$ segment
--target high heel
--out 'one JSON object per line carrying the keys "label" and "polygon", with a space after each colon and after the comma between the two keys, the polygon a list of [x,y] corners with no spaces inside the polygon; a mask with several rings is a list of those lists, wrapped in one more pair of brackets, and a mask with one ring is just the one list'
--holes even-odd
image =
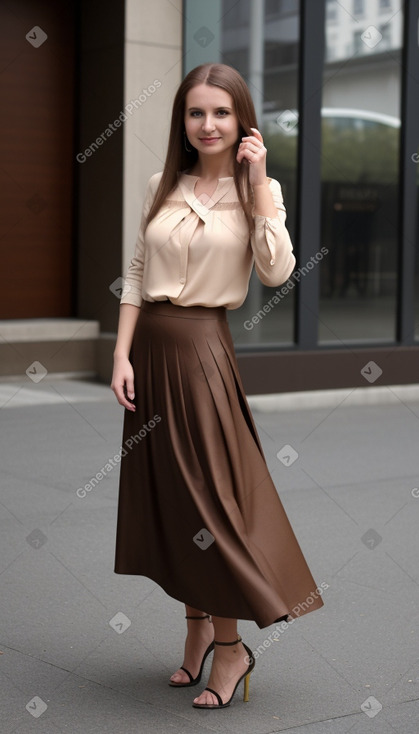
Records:
{"label": "high heel", "polygon": [[[182,666],[179,668],[187,674],[190,680],[186,683],[182,682],[169,681],[169,685],[173,687],[189,687],[197,685],[200,682],[203,670],[204,665],[207,657],[213,651],[214,647],[214,640],[208,647],[204,654],[198,675],[194,679],[192,675],[189,670]],[[211,623],[211,616],[207,614],[203,616],[186,616],[185,619],[200,620],[208,619]]]}
{"label": "high heel", "polygon": [[[221,696],[214,690],[208,687],[204,688],[213,694],[217,698],[218,704],[205,704],[193,703],[193,707],[200,708],[215,709],[228,707],[231,703],[240,682],[244,679],[244,692],[243,701],[248,702],[249,696],[250,675],[255,666],[255,660],[252,652],[244,642],[243,645],[246,650],[248,662],[248,669],[239,679],[236,684],[232,694],[229,700],[223,703]],[[214,640],[215,645],[231,646],[243,641],[239,635],[238,639],[232,642],[218,642]]]}

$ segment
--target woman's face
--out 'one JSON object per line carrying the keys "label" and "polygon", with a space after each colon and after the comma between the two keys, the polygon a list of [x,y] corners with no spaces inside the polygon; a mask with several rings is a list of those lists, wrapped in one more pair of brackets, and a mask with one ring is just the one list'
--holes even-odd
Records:
{"label": "woman's face", "polygon": [[232,147],[236,144],[239,136],[239,123],[234,108],[233,99],[229,93],[218,87],[204,84],[200,84],[191,89],[186,96],[184,121],[187,138],[200,155],[217,155],[224,152],[231,152]]}

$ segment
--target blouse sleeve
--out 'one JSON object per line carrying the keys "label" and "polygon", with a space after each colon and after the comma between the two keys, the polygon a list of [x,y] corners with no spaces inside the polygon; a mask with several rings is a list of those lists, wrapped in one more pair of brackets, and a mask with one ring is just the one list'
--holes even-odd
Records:
{"label": "blouse sleeve", "polygon": [[144,240],[146,225],[146,220],[152,205],[159,181],[161,177],[161,173],[153,175],[148,181],[145,194],[140,226],[138,233],[133,257],[128,268],[125,279],[121,297],[120,304],[129,304],[140,307],[142,300],[142,285],[144,266]]}
{"label": "blouse sleeve", "polygon": [[278,181],[270,178],[269,185],[277,211],[277,217],[267,217],[260,215],[254,215],[254,230],[250,239],[255,261],[255,269],[259,278],[264,285],[271,286],[279,286],[287,280],[293,271],[296,262],[289,233],[285,225],[286,213],[282,195],[281,187]]}

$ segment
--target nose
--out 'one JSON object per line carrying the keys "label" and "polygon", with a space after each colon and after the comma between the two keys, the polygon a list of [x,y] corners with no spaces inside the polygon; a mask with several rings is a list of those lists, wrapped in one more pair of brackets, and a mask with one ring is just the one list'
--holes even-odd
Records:
{"label": "nose", "polygon": [[213,131],[215,126],[211,115],[207,115],[203,120],[202,127],[203,132],[207,133]]}

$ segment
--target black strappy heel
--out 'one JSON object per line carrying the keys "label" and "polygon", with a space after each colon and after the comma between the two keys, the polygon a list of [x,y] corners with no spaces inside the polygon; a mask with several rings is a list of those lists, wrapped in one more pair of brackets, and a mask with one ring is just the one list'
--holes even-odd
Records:
{"label": "black strappy heel", "polygon": [[[204,665],[207,657],[213,651],[214,647],[214,640],[208,647],[204,654],[201,664],[199,672],[195,679],[193,678],[190,672],[183,666],[179,667],[188,675],[190,681],[185,683],[179,682],[169,681],[169,685],[173,687],[191,687],[196,685],[200,682],[203,670]],[[208,619],[211,623],[211,616],[207,614],[203,616],[186,616],[185,619],[202,620]]]}
{"label": "black strappy heel", "polygon": [[[243,644],[247,653],[247,657],[249,662],[247,671],[240,677],[236,684],[233,692],[230,698],[227,702],[223,703],[221,696],[214,690],[208,687],[204,688],[216,696],[218,703],[216,704],[205,704],[193,703],[193,707],[200,708],[215,709],[228,707],[231,703],[240,682],[244,679],[244,692],[243,701],[248,702],[249,696],[250,675],[255,666],[255,660],[252,652],[244,642]],[[219,645],[228,646],[237,644],[243,640],[239,635],[238,639],[232,642],[218,642],[214,640],[214,645]]]}

